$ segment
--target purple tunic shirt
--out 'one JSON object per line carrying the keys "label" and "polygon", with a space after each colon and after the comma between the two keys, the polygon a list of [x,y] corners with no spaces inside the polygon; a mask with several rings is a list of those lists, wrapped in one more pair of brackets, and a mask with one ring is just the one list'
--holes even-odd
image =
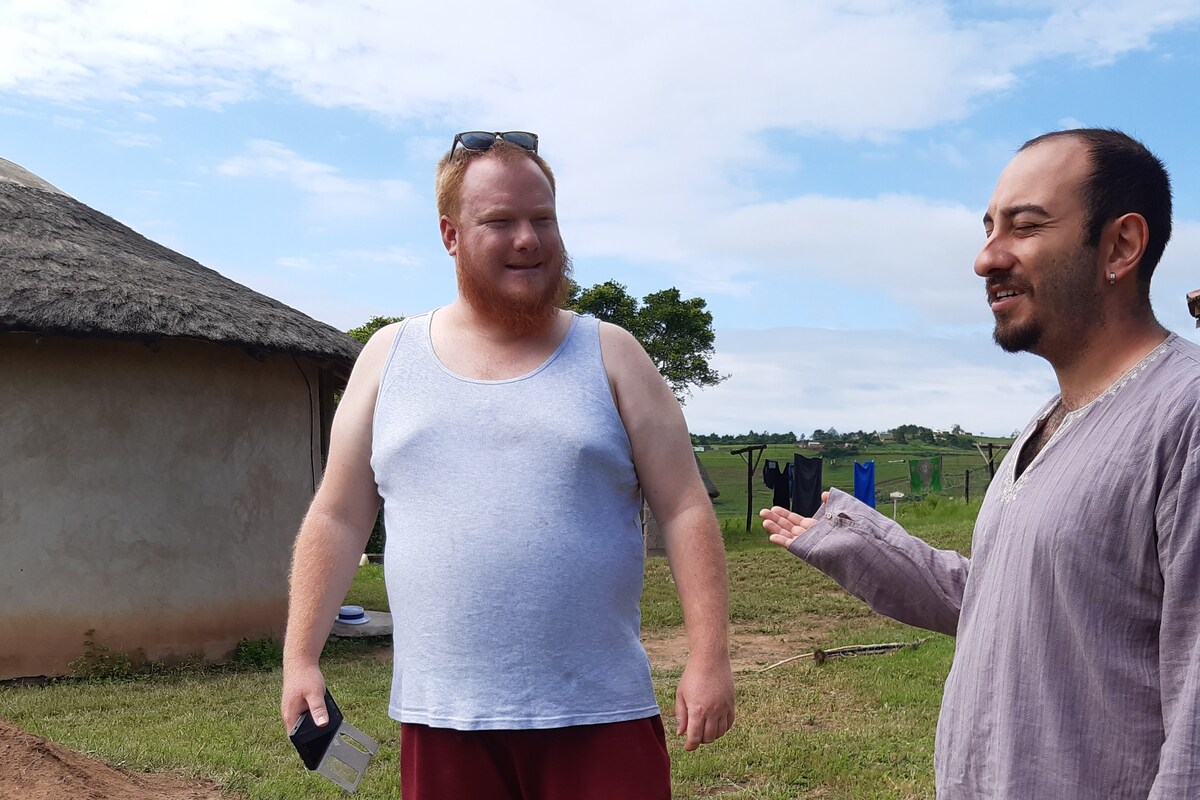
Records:
{"label": "purple tunic shirt", "polygon": [[819,521],[789,548],[882,614],[915,625],[957,636],[956,655],[944,692],[935,750],[937,796],[943,800],[986,798],[1152,798],[1159,800],[1200,797],[1200,347],[1172,335],[1098,398],[1071,414],[1018,480],[1014,475],[1017,453],[1058,400],[1048,403],[1020,436],[991,484],[975,525],[972,559],[930,547],[883,516],[836,489],[817,515]]}

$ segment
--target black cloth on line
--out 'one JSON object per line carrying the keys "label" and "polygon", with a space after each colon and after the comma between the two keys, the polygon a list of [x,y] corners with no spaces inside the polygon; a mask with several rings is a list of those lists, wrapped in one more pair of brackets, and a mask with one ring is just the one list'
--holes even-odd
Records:
{"label": "black cloth on line", "polygon": [[791,511],[809,517],[813,516],[821,505],[822,483],[822,458],[808,458],[801,455],[794,454],[792,475],[794,488],[792,495]]}
{"label": "black cloth on line", "polygon": [[766,460],[763,472],[764,484],[773,491],[772,505],[790,509],[791,483],[791,464],[786,464],[782,472],[779,467],[779,462],[774,460]]}

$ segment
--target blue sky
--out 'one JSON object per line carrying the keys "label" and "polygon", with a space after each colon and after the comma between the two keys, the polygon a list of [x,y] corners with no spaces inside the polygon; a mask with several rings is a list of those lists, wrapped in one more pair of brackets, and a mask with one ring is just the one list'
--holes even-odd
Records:
{"label": "blue sky", "polygon": [[1055,390],[1052,372],[1035,356],[1002,354],[990,341],[990,313],[971,263],[982,240],[981,217],[997,176],[1020,142],[1048,130],[1081,125],[1118,127],[1141,138],[1167,162],[1176,188],[1176,232],[1154,282],[1153,305],[1166,326],[1200,342],[1183,297],[1200,286],[1200,155],[1195,89],[1200,80],[1200,2],[1004,2],[955,3],[852,0],[845,2],[540,2],[427,4],[274,0],[180,3],[0,0],[0,154],[143,234],[343,330],[378,314],[409,315],[444,304],[454,297],[453,265],[440,246],[432,197],[433,165],[459,129],[534,130],[559,177],[559,218],[581,285],[616,279],[639,296],[671,286],[708,301],[717,333],[716,368],[732,377],[689,398],[684,410],[694,432],[885,429],[905,423],[1004,435],[1021,426]]}

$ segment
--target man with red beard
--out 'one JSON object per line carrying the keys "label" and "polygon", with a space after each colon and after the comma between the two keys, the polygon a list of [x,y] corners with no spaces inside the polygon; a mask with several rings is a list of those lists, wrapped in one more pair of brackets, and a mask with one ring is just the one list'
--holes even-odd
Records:
{"label": "man with red beard", "polygon": [[1109,800],[1200,798],[1200,347],[1165,330],[1154,317],[1149,298],[1151,276],[1171,234],[1171,191],[1165,167],[1141,143],[1115,130],[1083,129],[1046,134],[1025,144],[1002,173],[984,218],[985,242],[975,262],[995,321],[994,339],[1005,351],[1029,351],[1049,361],[1061,388],[1024,429],[990,485],[975,525],[971,558],[931,548],[873,510],[832,489],[813,520],[776,508],[761,512],[771,540],[829,575],[878,612],[907,623],[956,636],[955,658],[945,688],[934,748],[938,800],[989,798],[1102,798]]}
{"label": "man with red beard", "polygon": [[327,719],[318,657],[383,500],[387,537],[385,573],[394,625],[394,673],[389,714],[401,723],[401,783],[405,800],[436,798],[638,799],[670,797],[669,765],[663,728],[639,631],[643,560],[639,515],[642,494],[661,525],[687,628],[690,655],[676,692],[677,731],[690,751],[723,735],[733,723],[733,692],[727,640],[727,585],[722,538],[697,470],[681,408],[638,342],[622,328],[562,310],[570,264],[557,225],[554,178],[531,133],[460,133],[438,166],[436,184],[442,241],[455,262],[460,296],[447,306],[379,330],[360,354],[335,418],[326,473],[296,541],[285,652],[282,716],[288,727],[307,709],[320,724]]}

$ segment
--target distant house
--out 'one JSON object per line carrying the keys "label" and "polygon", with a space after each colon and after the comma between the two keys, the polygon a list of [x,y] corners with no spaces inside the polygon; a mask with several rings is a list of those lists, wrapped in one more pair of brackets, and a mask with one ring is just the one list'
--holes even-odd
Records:
{"label": "distant house", "polygon": [[890,432],[884,432],[878,434],[879,441],[882,443],[891,443],[895,441],[895,437],[894,433]]}
{"label": "distant house", "polygon": [[336,388],[343,386],[360,346],[348,336],[154,242],[68,196],[15,164],[0,159],[0,514],[0,679],[65,673],[71,660],[83,653],[86,631],[111,650],[171,661],[194,655],[216,660],[228,655],[240,639],[282,635],[290,550],[298,524],[321,476]]}
{"label": "distant house", "polygon": [[821,451],[825,449],[825,443],[818,441],[809,441],[804,445],[806,449],[817,451]]}

